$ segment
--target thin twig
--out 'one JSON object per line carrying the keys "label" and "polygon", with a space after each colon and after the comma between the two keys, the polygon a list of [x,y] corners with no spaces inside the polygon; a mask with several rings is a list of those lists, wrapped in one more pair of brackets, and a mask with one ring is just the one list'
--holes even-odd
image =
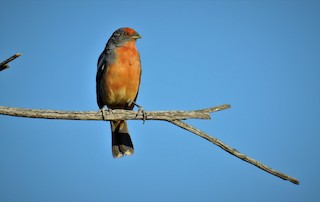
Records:
{"label": "thin twig", "polygon": [[0,63],[0,71],[4,70],[5,69],[9,68],[9,65],[6,64],[8,63],[20,56],[21,56],[21,53],[16,53],[16,54],[7,59]]}
{"label": "thin twig", "polygon": [[267,172],[284,180],[288,180],[293,183],[298,185],[299,181],[296,179],[292,177],[280,172],[273,169],[254,159],[249,157],[233,148],[227,145],[216,138],[213,137],[194,127],[180,120],[172,120],[168,121],[178,126],[195,134],[209,141],[218,146],[225,151],[241,159],[242,160],[247,162]]}
{"label": "thin twig", "polygon": [[147,117],[144,117],[142,113],[137,113],[136,111],[126,110],[112,110],[112,112],[105,110],[105,117],[103,117],[101,111],[70,111],[52,110],[48,110],[17,108],[8,107],[0,106],[0,114],[14,116],[32,118],[56,119],[75,120],[144,120],[159,120],[190,119],[210,119],[210,112],[214,112],[230,108],[230,105],[225,104],[220,106],[199,110],[185,111],[153,111],[145,112]]}

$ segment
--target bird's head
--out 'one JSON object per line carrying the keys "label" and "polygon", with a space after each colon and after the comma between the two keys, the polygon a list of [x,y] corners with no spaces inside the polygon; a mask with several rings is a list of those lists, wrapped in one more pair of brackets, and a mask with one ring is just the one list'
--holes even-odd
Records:
{"label": "bird's head", "polygon": [[126,27],[122,28],[121,28],[115,31],[111,37],[111,38],[115,43],[119,43],[126,42],[134,40],[141,38],[141,37],[134,29]]}

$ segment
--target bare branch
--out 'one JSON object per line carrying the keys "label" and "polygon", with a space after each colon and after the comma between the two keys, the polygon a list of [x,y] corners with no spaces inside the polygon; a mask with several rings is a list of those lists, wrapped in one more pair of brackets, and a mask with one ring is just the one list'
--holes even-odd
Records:
{"label": "bare branch", "polygon": [[112,112],[106,110],[104,113],[105,117],[103,117],[101,111],[72,111],[50,110],[40,110],[19,108],[15,108],[0,106],[0,114],[12,116],[24,117],[33,118],[56,119],[75,120],[108,120],[106,121],[115,120],[164,120],[169,122],[193,133],[209,141],[218,146],[227,152],[273,175],[296,184],[300,184],[298,180],[294,178],[273,169],[263,164],[262,163],[247,156],[234,149],[217,139],[186,123],[180,120],[191,119],[210,119],[210,113],[219,111],[230,108],[230,105],[227,104],[219,106],[199,110],[185,111],[153,111],[145,112],[146,117],[141,113],[135,111],[127,110],[112,110]]}
{"label": "bare branch", "polygon": [[298,185],[300,183],[297,179],[275,170],[265,165],[260,162],[241,153],[235,149],[229,146],[217,139],[192,126],[180,120],[172,120],[168,122],[170,122],[178,126],[195,134],[209,141],[218,146],[225,151],[241,159],[242,160],[247,162],[267,172],[284,180],[288,180],[293,183]]}
{"label": "bare branch", "polygon": [[106,116],[103,118],[101,111],[72,111],[50,110],[40,110],[19,108],[15,108],[0,106],[0,114],[14,116],[32,118],[56,119],[75,120],[138,120],[162,120],[189,119],[210,119],[210,112],[215,112],[226,109],[230,108],[230,105],[225,104],[220,106],[199,110],[185,111],[155,111],[145,112],[146,116],[145,118],[142,113],[137,113],[136,111],[126,110],[112,110],[112,112],[106,110],[105,113]]}
{"label": "bare branch", "polygon": [[8,63],[20,56],[21,56],[21,53],[16,53],[16,54],[7,59],[0,63],[0,71],[4,70],[5,69],[9,68],[9,65],[6,64]]}

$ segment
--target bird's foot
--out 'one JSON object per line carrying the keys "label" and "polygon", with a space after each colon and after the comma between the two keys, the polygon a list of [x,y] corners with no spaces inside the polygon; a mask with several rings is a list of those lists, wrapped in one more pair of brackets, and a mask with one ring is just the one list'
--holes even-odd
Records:
{"label": "bird's foot", "polygon": [[[107,114],[106,116],[105,107],[101,108],[100,111],[101,111],[103,120],[107,121],[109,120],[106,120]],[[108,109],[106,110],[110,113],[113,113],[112,109]]]}
{"label": "bird's foot", "polygon": [[142,106],[141,106],[134,102],[132,102],[134,105],[138,107],[137,115],[135,116],[138,116],[140,112],[141,113],[143,118],[142,121],[143,119],[143,124],[144,124],[147,118],[147,114]]}
{"label": "bird's foot", "polygon": [[144,124],[147,118],[147,114],[144,109],[143,107],[142,109],[141,105],[138,109],[138,110],[137,114],[141,113],[143,117],[143,124]]}
{"label": "bird's foot", "polygon": [[105,109],[104,107],[100,109],[100,110],[102,114],[102,119],[105,120],[106,120]]}

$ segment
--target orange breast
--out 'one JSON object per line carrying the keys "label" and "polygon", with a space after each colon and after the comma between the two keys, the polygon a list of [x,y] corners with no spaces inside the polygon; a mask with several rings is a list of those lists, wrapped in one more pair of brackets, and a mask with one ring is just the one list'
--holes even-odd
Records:
{"label": "orange breast", "polygon": [[130,47],[126,46],[124,47],[120,47],[116,49],[115,53],[116,57],[115,62],[108,66],[104,76],[103,88],[104,92],[104,103],[106,103],[108,107],[112,109],[119,108],[127,108],[128,103],[134,101],[138,92],[140,83],[141,70],[140,57],[138,52],[135,47]]}

